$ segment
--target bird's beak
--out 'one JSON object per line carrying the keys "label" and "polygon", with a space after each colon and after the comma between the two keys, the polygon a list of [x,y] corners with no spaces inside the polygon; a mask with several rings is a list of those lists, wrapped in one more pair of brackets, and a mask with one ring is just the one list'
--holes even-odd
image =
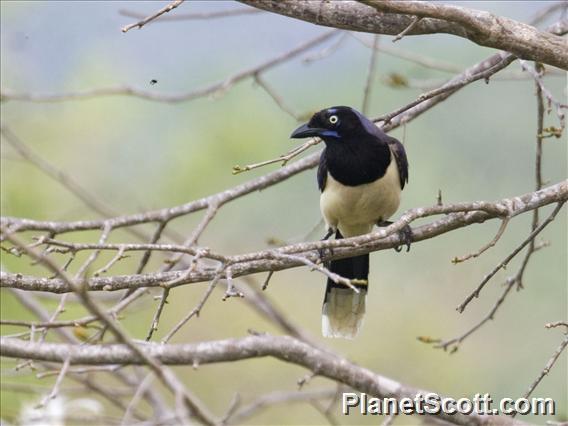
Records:
{"label": "bird's beak", "polygon": [[325,131],[326,133],[326,129],[317,128],[309,127],[309,123],[306,123],[294,130],[290,137],[291,138],[297,138],[295,139],[302,138],[321,136]]}

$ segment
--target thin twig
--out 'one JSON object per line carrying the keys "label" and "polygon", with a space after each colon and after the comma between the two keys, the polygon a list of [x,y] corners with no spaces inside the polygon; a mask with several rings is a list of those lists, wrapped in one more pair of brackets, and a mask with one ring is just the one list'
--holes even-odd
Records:
{"label": "thin twig", "polygon": [[[90,266],[95,262],[100,253],[100,250],[94,250],[89,256],[85,262],[81,266],[75,276],[75,280],[79,280],[83,279],[86,275]],[[101,236],[98,242],[99,246],[105,244],[106,240],[108,239],[109,235],[112,230],[112,226],[106,224],[102,230]]]}
{"label": "thin twig", "polygon": [[514,287],[516,280],[512,277],[507,279],[504,290],[491,309],[482,319],[464,333],[457,337],[443,341],[439,339],[434,339],[427,337],[420,337],[417,339],[425,343],[434,343],[434,347],[446,350],[450,349],[450,353],[456,352],[463,341],[479,329],[486,323],[491,320],[493,320],[496,313],[507,297],[510,291]]}
{"label": "thin twig", "polygon": [[106,264],[102,267],[94,272],[92,276],[98,276],[105,273],[116,263],[121,260],[122,260],[128,256],[123,255],[125,250],[124,248],[119,248],[116,255]]}
{"label": "thin twig", "polygon": [[158,307],[155,313],[150,329],[145,340],[150,341],[154,332],[158,329],[159,321],[164,308],[167,303],[167,299],[169,295],[170,289],[169,287],[165,287],[162,291],[160,298],[160,302]]}
{"label": "thin twig", "polygon": [[[568,333],[565,333],[563,339],[560,344],[547,363],[536,378],[521,398],[526,399],[530,396],[546,375],[548,375],[551,369],[554,365],[564,350],[568,345]],[[517,412],[512,413],[512,417],[516,416]]]}
{"label": "thin twig", "polygon": [[125,26],[121,30],[124,34],[131,29],[136,27],[139,29],[150,22],[156,19],[162,15],[171,11],[176,8],[184,2],[184,0],[174,0],[166,6],[155,13],[146,17],[139,21]]}
{"label": "thin twig", "polygon": [[50,400],[54,399],[57,395],[59,391],[62,381],[65,376],[70,365],[70,358],[67,358],[64,362],[58,375],[54,385],[50,393],[44,398],[42,400],[39,404],[34,407],[37,409],[42,408],[46,406]]}
{"label": "thin twig", "polygon": [[[542,77],[544,70],[542,65],[535,66],[533,69],[525,60],[519,60],[522,69],[530,74],[533,78],[537,87],[537,98],[541,98],[543,95],[546,97],[549,108],[554,105],[556,114],[560,122],[560,129],[556,129],[552,134],[558,138],[561,136],[566,124],[565,123],[565,114],[563,110],[567,109],[568,105],[556,100],[548,89],[544,84]],[[539,133],[541,139],[544,131],[544,130],[543,128]],[[541,71],[537,70],[538,67]]]}
{"label": "thin twig", "polygon": [[371,94],[372,89],[375,78],[375,72],[378,53],[377,47],[379,43],[379,36],[375,35],[373,38],[373,45],[372,49],[368,68],[367,75],[362,104],[362,113],[367,114],[368,112]]}
{"label": "thin twig", "polygon": [[362,280],[352,279],[348,279],[341,276],[333,272],[326,268],[311,261],[305,257],[281,253],[277,252],[273,252],[273,257],[277,259],[279,258],[291,260],[303,263],[310,268],[316,270],[332,280],[334,282],[338,284],[342,284],[354,291],[355,293],[359,293],[361,291],[353,284],[366,284],[366,281],[359,282]]}
{"label": "thin twig", "polygon": [[322,49],[321,51],[310,54],[305,55],[302,62],[308,64],[320,60],[324,59],[328,57],[337,51],[347,39],[349,36],[349,32],[342,32],[342,35],[332,44]]}
{"label": "thin twig", "polygon": [[554,322],[545,324],[545,328],[549,328],[564,327],[566,328],[566,332],[568,332],[568,322],[562,321],[556,321],[558,322]]}
{"label": "thin twig", "polygon": [[[54,322],[59,315],[65,311],[65,306],[68,294],[64,294],[60,299],[59,303],[56,309],[50,318],[47,324]],[[47,335],[47,334],[49,327],[45,327],[41,334],[40,341],[44,341]]]}
{"label": "thin twig", "polygon": [[170,332],[162,339],[161,343],[166,343],[194,316],[199,316],[202,309],[211,294],[216,286],[221,276],[219,272],[213,280],[212,280],[203,296],[194,309],[187,314],[183,319],[176,324]]}
{"label": "thin twig", "polygon": [[146,391],[154,381],[155,375],[150,372],[146,376],[140,383],[130,401],[126,409],[122,418],[121,425],[127,425],[130,420],[131,414],[134,409],[138,404]]}
{"label": "thin twig", "polygon": [[233,166],[232,174],[237,174],[248,171],[271,164],[278,163],[282,163],[281,166],[285,166],[289,160],[290,160],[311,147],[317,145],[322,141],[318,138],[309,138],[305,143],[293,149],[287,153],[283,154],[276,158],[256,163],[243,166],[237,165]]}
{"label": "thin twig", "polygon": [[62,247],[62,249],[54,249],[49,251],[55,251],[61,253],[95,250],[104,251],[120,251],[124,252],[133,251],[158,251],[187,254],[193,256],[199,255],[203,257],[221,261],[227,260],[225,256],[219,254],[213,253],[205,247],[188,247],[184,245],[170,244],[146,244],[124,243],[109,243],[105,244],[87,243],[77,243],[47,238],[41,243],[53,246]]}
{"label": "thin twig", "polygon": [[267,93],[280,109],[293,118],[298,121],[301,119],[301,116],[295,113],[290,107],[286,105],[282,97],[276,93],[276,92],[260,75],[256,74],[254,77],[254,81]]}
{"label": "thin twig", "polygon": [[[159,222],[158,226],[148,244],[156,244],[159,240],[169,221],[165,221]],[[138,274],[142,273],[150,258],[152,250],[145,251],[141,260],[139,264],[136,269],[136,273]]]}
{"label": "thin twig", "polygon": [[502,218],[501,224],[494,238],[488,243],[482,247],[476,252],[461,256],[452,258],[452,263],[457,264],[465,261],[469,259],[478,257],[487,250],[492,247],[496,244],[503,234],[509,222],[509,217]]}
{"label": "thin twig", "polygon": [[413,16],[412,20],[408,26],[391,40],[393,43],[401,39],[407,34],[421,21],[422,17],[417,16]]}
{"label": "thin twig", "polygon": [[458,312],[462,313],[470,302],[475,298],[479,297],[481,291],[485,285],[497,272],[506,267],[509,262],[526,246],[549,224],[553,221],[556,215],[563,206],[565,201],[558,203],[556,207],[547,219],[544,221],[518,246],[501,262],[488,274],[484,277],[482,281],[478,286],[456,309]]}
{"label": "thin twig", "polygon": [[264,281],[261,288],[262,288],[263,291],[267,289],[269,284],[270,280],[272,277],[274,273],[274,271],[270,271],[267,275],[267,276]]}
{"label": "thin twig", "polygon": [[[264,11],[258,9],[246,7],[247,8],[230,9],[210,12],[200,13],[192,12],[194,13],[177,13],[173,15],[164,15],[158,20],[154,21],[154,23],[191,20],[211,20],[220,18],[231,17],[254,14],[264,13]],[[120,15],[137,19],[144,19],[145,15],[132,11],[122,9],[118,11]]]}

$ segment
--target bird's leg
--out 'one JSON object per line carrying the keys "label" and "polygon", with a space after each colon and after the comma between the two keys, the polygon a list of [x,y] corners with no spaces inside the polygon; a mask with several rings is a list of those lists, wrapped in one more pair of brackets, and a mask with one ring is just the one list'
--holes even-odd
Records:
{"label": "bird's leg", "polygon": [[[324,237],[319,241],[325,241],[327,240],[333,235],[334,231],[332,228],[328,228],[328,230]],[[318,250],[320,258],[320,262],[322,262],[322,260],[325,255],[325,250],[326,249],[322,248]],[[331,248],[328,249],[331,255],[333,252]]]}
{"label": "bird's leg", "polygon": [[[407,253],[410,249],[410,247],[413,240],[413,235],[411,227],[407,224],[399,231],[398,231],[400,239],[407,248]],[[377,222],[377,226],[384,227],[392,225],[395,222],[389,221],[381,221]],[[400,252],[402,250],[402,246],[398,246],[394,248],[396,252]]]}

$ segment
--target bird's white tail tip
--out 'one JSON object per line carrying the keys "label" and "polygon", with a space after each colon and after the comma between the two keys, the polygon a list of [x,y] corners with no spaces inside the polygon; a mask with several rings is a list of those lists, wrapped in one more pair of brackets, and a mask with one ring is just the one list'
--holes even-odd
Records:
{"label": "bird's white tail tip", "polygon": [[333,287],[327,292],[322,311],[322,333],[325,338],[339,338],[352,339],[356,337],[363,323],[365,311],[366,288],[361,288],[359,293],[354,292],[352,289],[346,288]]}

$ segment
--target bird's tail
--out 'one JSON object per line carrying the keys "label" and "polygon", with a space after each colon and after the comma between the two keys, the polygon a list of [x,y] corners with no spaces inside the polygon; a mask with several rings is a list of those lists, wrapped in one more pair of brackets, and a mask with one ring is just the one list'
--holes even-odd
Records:
{"label": "bird's tail", "polygon": [[[352,279],[364,280],[367,284],[353,284],[359,290],[359,294],[342,284],[338,284],[328,278],[322,313],[322,333],[324,337],[353,339],[357,334],[363,322],[365,311],[365,302],[368,286],[367,282],[369,270],[369,253],[359,256],[331,261],[330,270],[345,278]],[[341,234],[337,230],[335,239],[342,238]]]}

